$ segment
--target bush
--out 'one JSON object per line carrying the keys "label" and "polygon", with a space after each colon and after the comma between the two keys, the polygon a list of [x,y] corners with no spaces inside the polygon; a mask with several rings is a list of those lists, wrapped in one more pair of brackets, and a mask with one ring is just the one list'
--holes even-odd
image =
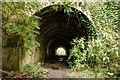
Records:
{"label": "bush", "polygon": [[85,66],[81,65],[85,62],[86,62],[86,57],[87,53],[85,49],[85,44],[84,40],[86,39],[82,38],[79,40],[77,38],[72,40],[74,41],[71,43],[73,46],[71,50],[70,51],[70,55],[68,59],[68,63],[70,67],[75,69],[79,69]]}
{"label": "bush", "polygon": [[100,71],[98,70],[104,69],[108,69],[106,70],[108,74],[108,76],[110,72],[111,73],[113,74],[109,76],[112,76],[117,74],[118,66],[118,49],[117,44],[115,45],[108,46],[107,43],[103,43],[102,40],[98,39],[91,38],[93,39],[89,41],[85,41],[85,39],[84,38],[78,39],[76,37],[76,40],[75,38],[71,44],[73,46],[71,50],[70,51],[70,55],[67,61],[68,61],[69,66],[75,70],[85,70],[87,67],[87,69],[95,71],[95,75],[97,71],[98,72]]}

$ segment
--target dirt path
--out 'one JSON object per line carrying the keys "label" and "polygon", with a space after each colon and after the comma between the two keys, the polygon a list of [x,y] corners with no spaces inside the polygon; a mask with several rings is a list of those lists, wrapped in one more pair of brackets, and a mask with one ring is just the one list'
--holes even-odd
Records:
{"label": "dirt path", "polygon": [[48,73],[47,78],[67,78],[68,74],[67,76],[68,72],[68,67],[64,62],[54,61],[49,61],[48,63],[47,61],[43,67],[48,70]]}

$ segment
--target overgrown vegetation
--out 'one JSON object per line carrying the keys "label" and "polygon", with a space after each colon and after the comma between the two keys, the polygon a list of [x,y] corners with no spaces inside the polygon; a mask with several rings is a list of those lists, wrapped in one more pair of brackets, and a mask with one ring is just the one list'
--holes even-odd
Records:
{"label": "overgrown vegetation", "polygon": [[70,67],[76,70],[85,70],[86,68],[90,70],[94,71],[95,75],[96,78],[97,76],[97,74],[102,72],[104,78],[105,77],[119,77],[119,63],[118,65],[119,59],[119,52],[118,54],[119,49],[118,44],[118,40],[115,39],[118,37],[117,31],[118,33],[118,3],[110,2],[104,2],[100,3],[94,3],[94,5],[90,6],[90,10],[93,18],[94,23],[95,23],[94,25],[98,35],[97,39],[93,38],[87,41],[83,38],[79,39],[74,39],[72,43],[71,43],[73,47],[70,51],[70,55],[68,59],[68,64],[69,62]]}
{"label": "overgrown vegetation", "polygon": [[[84,2],[79,4],[75,3],[67,2],[59,2],[61,3],[54,2],[53,4],[58,4],[74,6],[78,8],[82,8],[84,10],[87,8],[91,13],[91,14],[94,24],[95,29],[97,34],[97,38],[91,37],[93,38],[88,40],[88,42],[85,38],[77,39],[79,38],[74,39],[72,43],[71,42],[72,48],[70,51],[70,55],[68,59],[69,66],[75,70],[78,71],[89,69],[90,71],[94,71],[95,77],[97,77],[100,75],[96,75],[100,73],[103,77],[119,77],[120,67],[118,63],[118,62],[120,59],[120,54],[119,56],[120,51],[119,48],[120,44],[118,44],[118,40],[116,39],[118,36],[119,20],[119,16],[118,12],[119,12],[118,2],[110,2],[84,3]],[[32,15],[36,12],[36,11],[44,7],[44,5],[47,5],[47,4],[43,4],[31,2],[30,3],[28,2],[3,2],[2,20],[3,30],[4,34],[6,34],[10,36],[19,36],[19,41],[22,42],[23,42],[23,46],[25,50],[29,50],[32,51],[37,47],[39,46],[39,43],[35,40],[36,36],[36,34],[38,34],[37,30],[39,29],[37,21],[38,19],[38,17]],[[26,65],[24,69],[32,76],[35,77],[45,77],[44,74],[44,72],[48,72],[47,71],[37,66],[30,65]],[[70,15],[69,12],[68,10],[67,14]],[[88,28],[92,30],[94,29],[90,28]],[[52,5],[50,4],[52,3],[48,4],[49,5]]]}
{"label": "overgrown vegetation", "polygon": [[2,74],[2,78],[16,78],[14,79],[23,78],[46,78],[48,70],[45,69],[40,66],[41,65],[35,64],[37,65],[33,64],[29,63],[30,64],[26,64],[23,68],[22,70],[18,71],[9,71],[5,70],[7,71],[1,70]]}
{"label": "overgrown vegetation", "polygon": [[46,73],[49,72],[45,69],[40,67],[41,66],[31,64],[27,64],[24,68],[24,69],[28,74],[29,75],[34,78],[45,78],[46,77]]}
{"label": "overgrown vegetation", "polygon": [[[3,2],[2,5],[3,3],[2,9],[3,7],[2,17],[3,25],[2,23],[3,27],[3,30],[4,34],[3,38],[5,35],[12,36],[19,36],[19,42],[18,46],[19,45],[23,44],[24,50],[27,51],[29,50],[32,51],[38,46],[39,46],[39,43],[35,40],[36,34],[38,34],[37,30],[39,29],[38,24],[38,17],[33,15],[36,7],[37,6],[36,3],[32,3],[18,2]],[[20,43],[21,42],[23,43]]]}

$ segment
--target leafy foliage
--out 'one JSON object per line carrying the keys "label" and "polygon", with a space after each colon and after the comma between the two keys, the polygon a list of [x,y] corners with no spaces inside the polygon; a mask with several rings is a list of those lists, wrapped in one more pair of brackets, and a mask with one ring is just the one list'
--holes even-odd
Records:
{"label": "leafy foliage", "polygon": [[86,61],[86,56],[87,58],[86,54],[87,54],[86,51],[84,43],[85,45],[84,40],[84,38],[79,39],[81,40],[75,39],[73,40],[72,44],[73,46],[71,50],[70,51],[70,55],[68,59],[68,63],[71,68],[78,69],[82,69],[82,66],[85,67],[83,66],[85,65],[81,65]]}
{"label": "leafy foliage", "polygon": [[[72,43],[72,49],[70,51],[70,55],[68,59],[68,64],[69,62],[70,67],[76,70],[82,70],[87,68],[94,71],[95,72],[95,76],[96,76],[98,75],[96,74],[102,70],[103,75],[105,73],[104,77],[110,77],[114,76],[119,75],[119,65],[118,63],[119,59],[119,55],[118,53],[119,49],[118,44],[118,40],[115,39],[118,37],[117,31],[118,33],[118,4],[113,2],[105,2],[107,3],[101,2],[103,3],[94,3],[94,5],[90,6],[91,5],[87,4],[90,8],[90,9],[93,19],[95,27],[96,30],[98,35],[96,39],[93,37],[87,41],[83,38],[79,39],[74,39]],[[106,75],[108,76],[105,76]]]}
{"label": "leafy foliage", "polygon": [[[92,6],[94,7],[90,7],[90,10],[92,14],[92,17],[94,21],[99,37],[99,38],[101,41],[104,52],[105,54],[106,52],[106,58],[102,59],[104,60],[108,59],[106,60],[110,63],[108,64],[106,64],[111,72],[118,73],[119,75],[118,71],[119,72],[118,68],[119,68],[118,62],[119,60],[119,47],[120,49],[118,41],[116,38],[118,37],[119,25],[119,6],[118,2],[104,2],[100,3],[96,3]],[[118,70],[115,70],[116,69]]]}
{"label": "leafy foliage", "polygon": [[80,71],[78,70],[83,70],[87,69],[95,71],[97,67],[98,70],[97,71],[101,70],[101,69],[105,68],[109,70],[108,72],[113,73],[114,73],[114,75],[118,74],[116,72],[118,69],[118,47],[116,46],[115,48],[114,44],[112,49],[107,46],[102,47],[104,46],[102,45],[104,45],[100,39],[94,39],[94,38],[90,41],[85,41],[85,39],[83,38],[79,39],[74,39],[72,43],[73,46],[71,50],[70,51],[70,55],[68,59],[68,62],[69,66],[75,70]]}
{"label": "leafy foliage", "polygon": [[35,10],[34,8],[36,8],[35,3],[30,3],[20,2],[22,3],[18,2],[4,2],[2,3],[3,5],[3,13],[2,17],[3,21],[3,29],[6,34],[10,36],[17,36],[21,37],[19,39],[19,41],[23,41],[24,45],[25,46],[23,46],[25,50],[32,50],[30,51],[34,50],[34,48],[38,46],[38,41],[37,43],[35,39],[36,35],[34,34],[38,34],[37,29],[39,29],[37,19],[38,21],[38,17],[33,15],[33,14]]}
{"label": "leafy foliage", "polygon": [[37,78],[35,77],[40,78],[45,78],[46,77],[46,73],[49,72],[47,70],[40,67],[40,66],[29,64],[27,64],[24,68],[25,71],[31,76]]}

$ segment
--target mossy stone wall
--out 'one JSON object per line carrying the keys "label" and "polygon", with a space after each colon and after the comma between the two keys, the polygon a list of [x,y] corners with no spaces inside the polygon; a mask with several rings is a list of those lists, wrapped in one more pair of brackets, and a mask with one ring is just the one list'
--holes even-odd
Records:
{"label": "mossy stone wall", "polygon": [[33,52],[35,53],[31,53],[28,51],[29,52],[24,52],[22,46],[17,46],[18,42],[18,37],[9,37],[11,38],[6,37],[4,38],[3,38],[2,53],[2,69],[5,70],[21,70],[23,66],[24,66],[29,63],[31,63],[35,64],[39,62],[43,61],[43,57],[41,53],[39,48],[38,48]]}

